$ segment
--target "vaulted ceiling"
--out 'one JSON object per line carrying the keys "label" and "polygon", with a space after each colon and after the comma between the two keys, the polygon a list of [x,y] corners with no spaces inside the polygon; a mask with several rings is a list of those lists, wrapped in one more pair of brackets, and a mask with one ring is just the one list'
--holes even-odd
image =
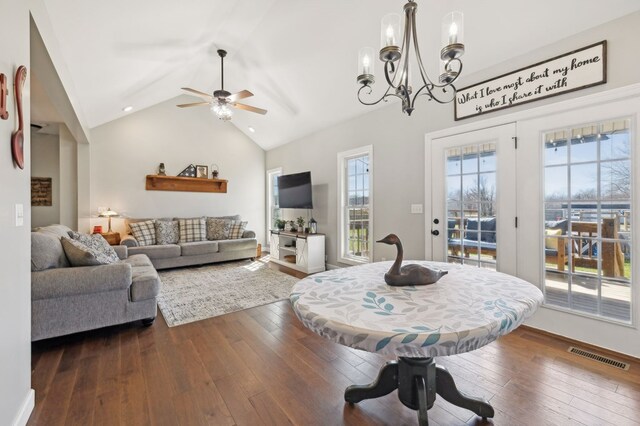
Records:
{"label": "vaulted ceiling", "polygon": [[[209,93],[220,86],[219,60],[214,51],[222,47],[229,52],[225,65],[225,89],[234,92],[247,88],[256,95],[245,102],[269,110],[266,117],[237,110],[230,125],[235,125],[266,150],[371,110],[356,101],[357,51],[364,46],[379,48],[380,18],[390,12],[401,13],[404,0],[187,0],[178,2],[165,0],[114,0],[110,1],[56,0],[41,0],[34,17],[71,100],[88,127],[92,128],[125,115],[123,107],[130,105],[139,110],[182,94],[180,87],[189,86]],[[466,52],[464,74],[469,74],[640,9],[638,0],[539,0],[527,3],[510,0],[418,0],[418,28],[423,59],[428,70],[435,74],[440,43],[440,20],[448,11],[464,11]],[[190,110],[176,108],[174,117],[177,122]],[[255,128],[255,133],[249,133],[248,126]]]}

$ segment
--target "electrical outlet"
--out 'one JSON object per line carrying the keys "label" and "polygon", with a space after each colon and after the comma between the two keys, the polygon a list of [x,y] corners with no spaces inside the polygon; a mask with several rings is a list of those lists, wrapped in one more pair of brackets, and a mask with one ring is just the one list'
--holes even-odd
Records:
{"label": "electrical outlet", "polygon": [[422,214],[423,212],[423,205],[421,204],[411,204],[411,213],[414,214]]}
{"label": "electrical outlet", "polygon": [[16,227],[20,227],[24,225],[24,215],[23,204],[16,204],[15,207],[15,225]]}

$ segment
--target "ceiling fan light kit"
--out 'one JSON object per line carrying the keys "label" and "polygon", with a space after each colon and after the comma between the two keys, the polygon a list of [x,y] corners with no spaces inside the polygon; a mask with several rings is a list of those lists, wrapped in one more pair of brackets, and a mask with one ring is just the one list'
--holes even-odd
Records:
{"label": "ceiling fan light kit", "polygon": [[222,121],[227,121],[231,120],[233,113],[232,108],[240,109],[264,115],[268,111],[263,109],[243,104],[235,101],[253,96],[253,93],[247,90],[243,90],[237,93],[232,94],[224,89],[224,59],[228,53],[220,48],[217,52],[221,60],[221,89],[214,91],[212,95],[190,88],[181,88],[186,91],[203,98],[207,101],[176,105],[181,108],[199,106],[210,106],[211,111]]}
{"label": "ceiling fan light kit", "polygon": [[[357,81],[361,86],[357,93],[358,99],[363,105],[374,105],[393,96],[402,100],[402,111],[410,116],[414,109],[417,96],[423,96],[442,104],[451,102],[455,99],[456,89],[453,84],[461,74],[462,64],[460,57],[464,54],[463,31],[463,14],[459,12],[451,12],[442,19],[442,48],[440,52],[440,65],[439,76],[435,82],[430,79],[423,64],[418,43],[416,24],[417,3],[413,0],[409,0],[404,6],[404,27],[401,26],[401,15],[391,13],[383,17],[381,24],[381,47],[378,57],[383,62],[384,76],[388,87],[380,98],[370,102],[363,100],[362,95],[372,95],[372,86],[375,82],[374,65],[374,49],[369,47],[361,48],[358,55],[358,71]],[[416,90],[410,86],[411,74],[409,57],[412,47],[418,67],[421,86]]]}

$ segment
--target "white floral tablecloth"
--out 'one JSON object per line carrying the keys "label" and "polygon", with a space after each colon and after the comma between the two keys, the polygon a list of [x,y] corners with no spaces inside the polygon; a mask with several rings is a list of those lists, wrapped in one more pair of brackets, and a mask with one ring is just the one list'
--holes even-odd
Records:
{"label": "white floral tablecloth", "polygon": [[449,355],[475,350],[514,330],[541,305],[543,298],[541,291],[532,284],[512,276],[476,267],[425,261],[408,261],[403,264],[416,263],[434,268],[445,269],[450,272],[433,285],[409,287],[391,287],[384,282],[384,274],[393,262],[381,262],[334,270],[310,276],[298,282],[291,291],[290,299],[295,313],[306,327],[331,341],[354,348],[382,354],[411,357],[431,357]]}

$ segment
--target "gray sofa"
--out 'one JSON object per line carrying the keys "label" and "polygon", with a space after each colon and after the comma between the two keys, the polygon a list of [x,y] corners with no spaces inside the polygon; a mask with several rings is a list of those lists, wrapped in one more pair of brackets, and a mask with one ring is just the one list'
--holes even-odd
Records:
{"label": "gray sofa", "polygon": [[44,339],[107,326],[141,320],[146,325],[152,324],[157,314],[156,298],[159,293],[161,283],[157,273],[148,257],[142,254],[135,254],[130,256],[126,246],[113,247],[122,261],[106,265],[77,267],[71,267],[64,251],[60,240],[62,236],[69,236],[69,228],[62,225],[51,225],[32,232],[31,274],[32,282],[32,341]]}
{"label": "gray sofa", "polygon": [[[257,254],[257,241],[254,231],[245,230],[241,239],[212,240],[172,244],[139,246],[138,242],[131,234],[123,237],[120,244],[127,247],[129,256],[136,254],[144,254],[149,258],[156,269],[163,269],[243,259],[255,258]],[[149,220],[151,219],[128,219],[126,225],[130,234],[129,223]],[[224,219],[240,220],[240,216],[225,216]],[[174,218],[165,220],[179,220]]]}

